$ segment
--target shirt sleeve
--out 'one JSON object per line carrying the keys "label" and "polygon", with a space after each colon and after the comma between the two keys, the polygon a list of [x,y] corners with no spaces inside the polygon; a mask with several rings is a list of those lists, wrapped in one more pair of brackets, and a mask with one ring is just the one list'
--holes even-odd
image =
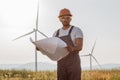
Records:
{"label": "shirt sleeve", "polygon": [[83,38],[83,33],[81,29],[77,27],[75,31],[76,31],[76,35],[75,33],[76,37],[77,38]]}

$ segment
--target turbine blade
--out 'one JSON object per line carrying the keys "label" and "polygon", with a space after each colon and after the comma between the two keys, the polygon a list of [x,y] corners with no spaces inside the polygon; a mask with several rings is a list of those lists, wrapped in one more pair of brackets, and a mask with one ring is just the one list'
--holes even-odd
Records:
{"label": "turbine blade", "polygon": [[41,32],[42,31],[36,30],[45,37],[48,38],[48,36]]}
{"label": "turbine blade", "polygon": [[96,40],[95,40],[91,53],[92,55],[96,44]]}
{"label": "turbine blade", "polygon": [[36,31],[34,30],[21,36],[14,39],[13,40],[13,41],[23,37],[33,33],[34,32]]}
{"label": "turbine blade", "polygon": [[101,69],[101,66],[97,60],[94,56],[92,56],[93,58],[99,66]]}
{"label": "turbine blade", "polygon": [[30,37],[30,42],[34,43],[33,39]]}
{"label": "turbine blade", "polygon": [[37,11],[36,22],[36,29],[38,29],[38,25],[39,13],[39,0],[38,0]]}
{"label": "turbine blade", "polygon": [[80,55],[81,57],[90,56],[89,54],[85,55]]}

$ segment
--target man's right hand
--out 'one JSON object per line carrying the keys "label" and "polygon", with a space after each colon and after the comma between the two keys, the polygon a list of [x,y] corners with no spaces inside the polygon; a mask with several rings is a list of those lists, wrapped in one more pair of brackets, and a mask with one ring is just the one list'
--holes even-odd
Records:
{"label": "man's right hand", "polygon": [[69,45],[65,48],[67,48],[69,52],[70,52],[74,51],[73,47],[70,45]]}
{"label": "man's right hand", "polygon": [[36,46],[36,50],[38,51],[39,50]]}

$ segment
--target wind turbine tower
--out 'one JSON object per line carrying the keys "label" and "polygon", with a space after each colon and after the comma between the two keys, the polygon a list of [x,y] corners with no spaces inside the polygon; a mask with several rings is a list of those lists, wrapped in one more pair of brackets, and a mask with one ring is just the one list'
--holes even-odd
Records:
{"label": "wind turbine tower", "polygon": [[85,57],[89,56],[90,58],[90,70],[92,70],[92,57],[94,59],[100,68],[101,68],[101,67],[99,63],[95,57],[94,58],[93,53],[96,43],[96,39],[95,42],[90,53],[89,51],[89,54],[85,55],[81,55],[81,57]]}
{"label": "wind turbine tower", "polygon": [[[44,36],[44,37],[48,38],[46,35],[38,30],[38,24],[39,12],[39,0],[38,0],[37,11],[36,22],[36,26],[33,30],[33,31],[27,33],[14,39],[15,40],[19,39],[20,38],[31,34],[35,32],[35,41],[37,41],[37,34],[38,32]],[[37,73],[37,65],[38,67],[37,62],[37,50],[35,48],[35,70]]]}

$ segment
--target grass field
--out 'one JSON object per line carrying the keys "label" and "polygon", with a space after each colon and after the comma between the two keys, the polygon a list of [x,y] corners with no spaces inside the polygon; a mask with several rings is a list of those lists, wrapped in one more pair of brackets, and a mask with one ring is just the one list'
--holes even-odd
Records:
{"label": "grass field", "polygon": [[[0,70],[0,80],[57,80],[57,78],[56,71],[42,71],[36,72],[23,70],[19,71],[15,70]],[[92,71],[82,71],[82,80],[120,80],[120,70],[94,70]]]}

